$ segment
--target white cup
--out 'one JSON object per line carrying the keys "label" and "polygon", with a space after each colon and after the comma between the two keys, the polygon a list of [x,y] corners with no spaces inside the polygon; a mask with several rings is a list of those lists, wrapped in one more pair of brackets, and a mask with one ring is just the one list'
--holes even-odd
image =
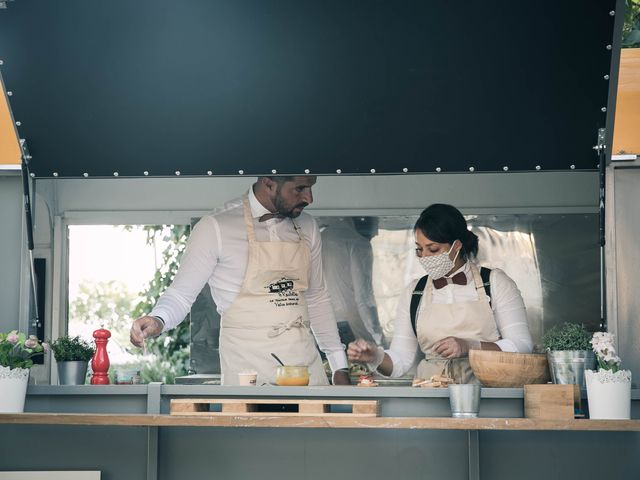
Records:
{"label": "white cup", "polygon": [[239,385],[244,386],[255,386],[257,382],[257,372],[253,371],[249,371],[243,372],[238,373],[238,379]]}

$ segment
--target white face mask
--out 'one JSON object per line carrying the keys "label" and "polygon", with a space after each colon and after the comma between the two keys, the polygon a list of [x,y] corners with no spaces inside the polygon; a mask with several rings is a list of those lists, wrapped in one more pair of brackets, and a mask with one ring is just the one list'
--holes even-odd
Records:
{"label": "white face mask", "polygon": [[454,268],[456,259],[457,259],[459,253],[459,249],[452,261],[449,257],[454,245],[452,245],[449,251],[441,254],[428,256],[424,256],[417,258],[429,277],[433,279],[437,279],[441,278]]}

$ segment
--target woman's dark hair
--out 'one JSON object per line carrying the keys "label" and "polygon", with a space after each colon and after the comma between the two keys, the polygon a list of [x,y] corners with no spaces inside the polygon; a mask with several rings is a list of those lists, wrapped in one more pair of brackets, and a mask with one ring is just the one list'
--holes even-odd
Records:
{"label": "woman's dark hair", "polygon": [[478,237],[472,232],[468,230],[466,221],[460,211],[456,208],[450,205],[444,204],[432,204],[422,212],[414,227],[414,231],[419,230],[428,238],[434,242],[451,244],[456,240],[460,240],[463,246],[462,251],[462,256],[465,260],[470,256],[476,257],[478,250]]}

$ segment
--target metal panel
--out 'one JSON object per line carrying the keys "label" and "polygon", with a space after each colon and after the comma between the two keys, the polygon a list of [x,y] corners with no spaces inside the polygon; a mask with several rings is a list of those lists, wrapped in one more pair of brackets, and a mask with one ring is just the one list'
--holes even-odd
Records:
{"label": "metal panel", "polygon": [[[556,324],[569,321],[582,323],[592,331],[598,330],[600,319],[600,287],[598,218],[596,214],[542,214],[538,215],[467,215],[468,224],[479,237],[480,246],[478,260],[481,265],[504,270],[517,283],[525,302],[530,330],[535,343],[539,344],[545,330]],[[362,229],[362,217],[316,217],[322,233],[324,273],[338,322],[349,325],[352,335],[343,327],[341,334],[343,342],[352,341],[353,335],[377,340],[382,332],[387,346],[393,335],[396,310],[401,292],[409,281],[424,274],[415,258],[413,228],[417,215],[368,217],[368,230]],[[192,311],[191,320],[192,335],[191,366],[196,373],[219,373],[217,339],[219,320],[210,296],[201,294]],[[366,265],[359,261],[370,249],[374,263]],[[373,312],[358,307],[369,305]],[[373,320],[380,322],[372,330]]]}
{"label": "metal panel", "polygon": [[108,176],[177,175],[221,175],[291,173],[385,173],[451,171],[486,171],[550,169],[595,169],[597,160],[592,150],[599,127],[605,127],[608,93],[617,77],[609,66],[617,61],[613,40],[616,0],[510,2],[496,1],[474,2],[334,0],[318,2],[243,0],[135,0],[60,0],[53,2],[21,0],[0,14],[0,56],[20,136],[29,142],[33,172],[40,176]]}
{"label": "metal panel", "polygon": [[615,229],[614,244],[609,247],[615,249],[615,263],[608,270],[609,274],[615,275],[615,290],[611,291],[609,298],[613,295],[616,315],[609,320],[613,327],[613,331],[617,333],[619,352],[624,367],[632,370],[632,376],[635,384],[640,376],[640,297],[638,293],[640,286],[640,255],[638,255],[638,240],[640,236],[640,214],[637,209],[640,204],[640,168],[616,168],[613,175],[614,187],[613,198],[615,209],[613,213],[614,217],[607,221],[614,221]]}

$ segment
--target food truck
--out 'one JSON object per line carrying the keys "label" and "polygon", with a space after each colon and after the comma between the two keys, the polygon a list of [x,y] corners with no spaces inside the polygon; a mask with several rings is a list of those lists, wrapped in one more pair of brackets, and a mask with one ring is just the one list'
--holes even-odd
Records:
{"label": "food truck", "polygon": [[[331,1],[327,2],[195,0],[141,0],[131,2],[0,0],[0,199],[2,275],[0,333],[16,331],[50,341],[71,333],[70,262],[78,244],[69,237],[77,226],[196,225],[199,219],[249,190],[258,177],[317,177],[309,207],[322,240],[325,278],[338,325],[353,334],[389,350],[402,289],[423,274],[415,257],[414,226],[424,208],[434,203],[455,205],[480,241],[479,264],[504,270],[517,284],[526,308],[528,326],[539,357],[544,333],[567,321],[614,335],[616,350],[630,376],[627,418],[596,418],[584,383],[564,390],[540,380],[527,398],[527,386],[482,386],[478,411],[469,418],[452,418],[449,388],[415,388],[412,373],[392,379],[376,373],[364,382],[379,388],[359,388],[356,367],[349,386],[226,385],[222,377],[219,309],[207,285],[191,307],[188,370],[173,381],[125,385],[60,385],[59,364],[47,353],[30,370],[23,411],[0,413],[0,478],[242,478],[407,477],[465,479],[539,478],[553,470],[556,478],[637,478],[640,474],[639,312],[640,258],[636,253],[640,175],[638,49],[621,47],[625,10],[635,5],[625,1],[539,2]],[[283,274],[265,287],[264,293],[287,300],[297,280]],[[112,325],[109,318],[96,318],[97,325],[110,330],[112,359],[118,335],[128,338],[132,319]],[[339,272],[353,262],[360,268],[356,277]],[[106,256],[109,245],[89,250],[89,257]],[[358,245],[352,260],[342,256],[348,245]],[[120,353],[133,349],[125,340]],[[108,368],[101,359],[92,368]]]}

